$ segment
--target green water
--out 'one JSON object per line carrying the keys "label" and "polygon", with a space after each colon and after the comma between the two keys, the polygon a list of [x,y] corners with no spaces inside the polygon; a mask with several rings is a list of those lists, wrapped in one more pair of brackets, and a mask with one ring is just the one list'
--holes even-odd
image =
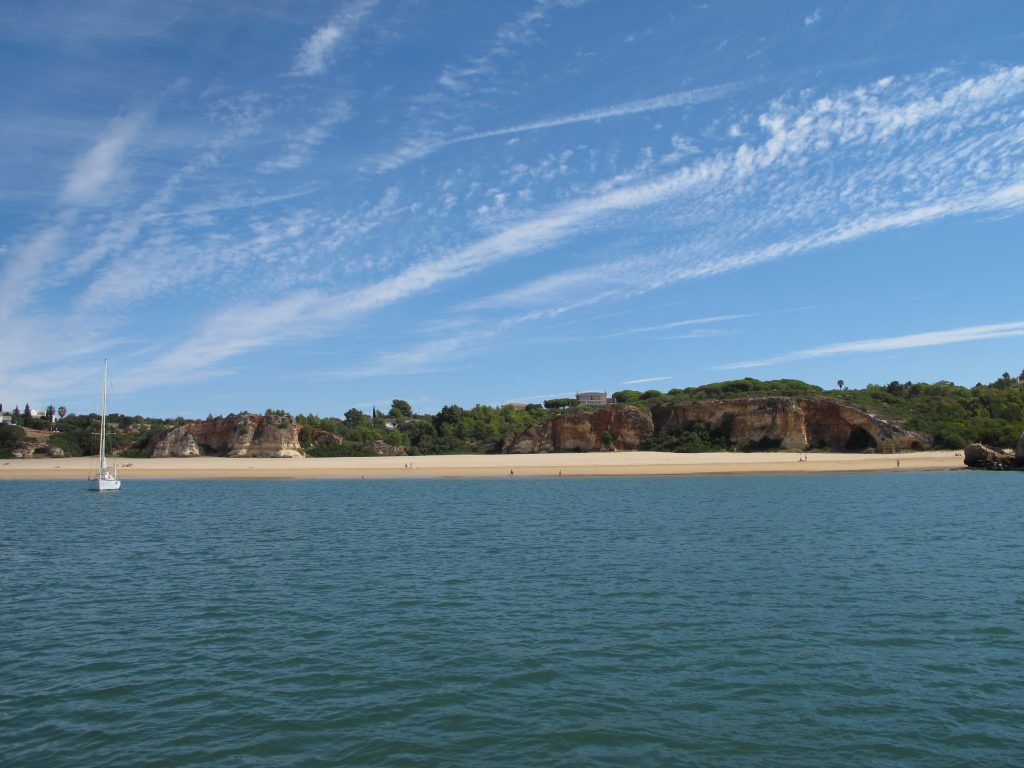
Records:
{"label": "green water", "polygon": [[7,766],[665,766],[1024,766],[1024,475],[959,472],[779,477],[334,481],[131,481],[119,493],[91,494],[72,482],[0,482],[0,764]]}

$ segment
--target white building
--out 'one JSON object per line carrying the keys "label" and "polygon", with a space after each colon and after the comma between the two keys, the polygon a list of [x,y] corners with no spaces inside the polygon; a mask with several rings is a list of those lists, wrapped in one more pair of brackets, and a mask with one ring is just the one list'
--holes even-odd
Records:
{"label": "white building", "polygon": [[595,391],[589,392],[577,392],[576,397],[577,403],[581,405],[602,405],[612,402],[608,396],[606,391],[599,392]]}

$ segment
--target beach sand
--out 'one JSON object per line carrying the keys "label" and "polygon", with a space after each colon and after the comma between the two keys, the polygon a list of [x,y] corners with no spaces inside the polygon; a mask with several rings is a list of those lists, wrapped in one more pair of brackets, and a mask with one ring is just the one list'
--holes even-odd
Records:
{"label": "beach sand", "polygon": [[[963,467],[963,458],[953,451],[930,451],[897,454],[773,453],[712,453],[686,454],[651,452],[575,453],[567,454],[421,456],[417,457],[364,457],[268,459],[207,457],[116,460],[122,480],[172,478],[363,478],[450,477],[666,476],[683,475],[899,471],[951,470]],[[96,457],[0,460],[0,479],[85,479],[96,470]]]}

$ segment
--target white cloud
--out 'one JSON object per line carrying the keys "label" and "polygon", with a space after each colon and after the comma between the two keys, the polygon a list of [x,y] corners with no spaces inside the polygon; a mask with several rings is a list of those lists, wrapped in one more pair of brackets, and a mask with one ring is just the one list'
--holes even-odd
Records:
{"label": "white cloud", "polygon": [[[393,170],[409,162],[421,159],[447,146],[486,139],[549,129],[568,125],[612,119],[661,110],[693,105],[723,98],[741,87],[737,84],[725,84],[717,86],[673,92],[649,98],[625,102],[576,113],[448,138],[430,137],[420,137],[379,160],[377,164],[381,170]],[[677,151],[693,152],[695,148],[691,142],[673,136],[673,144]]]}
{"label": "white cloud", "polygon": [[492,72],[494,61],[510,55],[513,48],[526,45],[536,40],[536,27],[543,23],[552,9],[577,7],[585,4],[588,0],[536,0],[533,6],[520,14],[515,19],[500,26],[495,34],[488,51],[469,60],[467,64],[460,66],[448,65],[438,79],[438,84],[455,93],[464,94],[471,88],[469,81],[479,76]]}
{"label": "white cloud", "polygon": [[115,118],[92,148],[78,159],[73,170],[66,179],[61,198],[65,203],[81,206],[95,204],[109,186],[121,174],[124,157],[146,122],[147,115],[141,111]]}
{"label": "white cloud", "polygon": [[804,25],[807,27],[812,26],[820,22],[823,16],[822,12],[820,8],[817,8],[812,14],[805,17],[804,21]]}
{"label": "white cloud", "polygon": [[662,376],[658,377],[641,378],[621,382],[625,385],[630,385],[650,383],[661,381],[671,380],[674,377],[668,376]]}
{"label": "white cloud", "polygon": [[649,254],[628,256],[615,246],[613,259],[547,275],[475,303],[477,307],[523,305],[613,287],[624,297],[680,281],[712,276],[897,229],[916,226],[951,216],[1017,210],[1024,206],[1024,186],[1019,161],[1024,131],[1016,117],[1024,87],[1024,67],[1013,67],[937,88],[928,80],[909,80],[902,91],[884,79],[871,86],[818,99],[797,110],[778,102],[759,119],[765,141],[701,160],[677,171],[563,205],[557,212],[566,219],[565,229],[608,225],[608,217],[617,213],[620,227],[626,215],[660,206],[662,221],[680,210],[694,222],[693,233],[682,228],[681,245]]}
{"label": "white cloud", "polygon": [[742,369],[787,363],[799,360],[847,354],[879,352],[986,340],[1009,337],[1024,336],[1024,321],[967,327],[952,330],[928,332],[887,338],[838,343],[784,354],[764,359],[717,366],[723,370]]}
{"label": "white cloud", "polygon": [[743,314],[730,314],[677,321],[651,326],[627,329],[602,336],[601,338],[608,338],[645,333],[652,333],[696,325],[716,324],[751,317],[751,315]]}
{"label": "white cloud", "polygon": [[[984,77],[951,82],[948,74],[908,80],[896,87],[879,83],[794,104],[776,102],[758,121],[762,138],[644,181],[608,188],[576,189],[577,197],[510,224],[491,235],[445,251],[435,249],[388,277],[363,284],[316,282],[317,271],[293,268],[307,259],[335,257],[330,238],[360,237],[360,225],[378,226],[365,209],[346,231],[335,231],[322,221],[272,223],[279,239],[267,242],[268,234],[182,248],[172,240],[156,245],[148,269],[183,284],[213,275],[281,259],[283,268],[274,275],[292,274],[299,283],[282,283],[290,293],[283,298],[273,295],[263,306],[243,302],[208,319],[197,333],[151,363],[143,374],[153,383],[163,375],[214,375],[223,361],[248,351],[294,340],[334,335],[354,318],[423,293],[505,261],[541,252],[580,234],[610,233],[604,263],[592,260],[575,269],[550,274],[476,305],[480,308],[537,307],[493,327],[500,329],[592,302],[595,297],[634,295],[682,280],[712,276],[899,227],[909,227],[954,215],[1015,209],[1024,206],[1024,184],[1019,163],[1022,134],[1019,98],[1024,89],[1024,67],[996,70]],[[681,245],[653,253],[628,255],[615,233],[652,225],[664,226]],[[387,211],[397,206],[392,194]]]}
{"label": "white cloud", "polygon": [[295,76],[310,76],[324,73],[330,64],[335,50],[355,33],[366,18],[377,4],[377,0],[359,0],[350,3],[331,19],[328,23],[314,31],[304,42],[294,61],[291,74]]}
{"label": "white cloud", "polygon": [[281,170],[291,170],[306,164],[313,150],[329,137],[332,129],[338,123],[347,120],[352,112],[345,102],[338,102],[312,124],[301,131],[288,137],[284,151],[278,157],[261,163],[258,168],[259,172],[268,173]]}

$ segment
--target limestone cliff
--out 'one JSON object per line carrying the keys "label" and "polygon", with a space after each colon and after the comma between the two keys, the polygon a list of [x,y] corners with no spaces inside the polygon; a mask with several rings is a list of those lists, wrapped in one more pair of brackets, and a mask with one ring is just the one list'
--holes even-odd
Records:
{"label": "limestone cliff", "polygon": [[[502,441],[501,452],[509,454],[609,451],[614,450],[637,450],[643,441],[654,433],[654,424],[648,414],[633,406],[615,406],[583,411],[572,411],[508,436]],[[605,433],[612,439],[606,443]]]}
{"label": "limestone cliff", "polygon": [[653,407],[651,412],[657,433],[677,433],[697,423],[702,423],[740,448],[775,448],[794,451],[810,450],[895,452],[928,448],[931,442],[926,436],[909,431],[853,407],[822,398],[780,397],[768,397],[709,400]]}
{"label": "limestone cliff", "polygon": [[[778,397],[759,397],[700,401],[652,407],[650,416],[634,406],[619,406],[570,412],[506,437],[501,446],[502,453],[536,453],[615,450],[636,450],[652,435],[677,434],[700,423],[739,449],[760,449],[894,452],[927,449],[932,442],[926,436],[909,431],[853,407],[822,398]],[[605,443],[606,433],[612,440]]]}
{"label": "limestone cliff", "polygon": [[156,457],[183,457],[203,455],[218,455],[232,457],[264,457],[279,458],[303,456],[299,443],[299,427],[292,416],[286,414],[259,416],[247,413],[179,425],[155,440],[152,455]]}

